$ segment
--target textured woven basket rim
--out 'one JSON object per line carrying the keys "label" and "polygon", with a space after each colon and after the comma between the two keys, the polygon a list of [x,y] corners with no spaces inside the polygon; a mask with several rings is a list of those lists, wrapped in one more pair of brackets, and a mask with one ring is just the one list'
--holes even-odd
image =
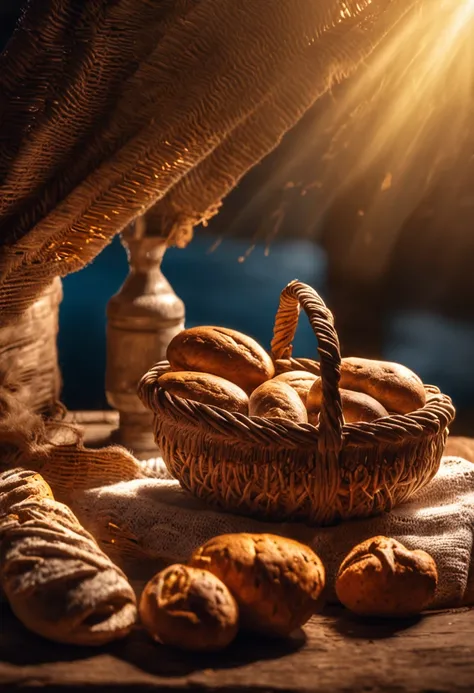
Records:
{"label": "textured woven basket rim", "polygon": [[[301,448],[314,448],[320,432],[320,426],[309,424],[299,424],[286,420],[271,420],[260,417],[250,417],[244,414],[229,412],[215,405],[209,405],[179,397],[164,390],[156,383],[147,385],[149,391],[145,394],[142,389],[141,400],[155,415],[170,416],[175,419],[185,419],[188,426],[197,432],[211,434],[215,440],[229,441],[235,436],[242,445],[257,442],[251,438],[269,437],[268,444],[290,449]],[[369,423],[361,422],[343,424],[343,447],[371,447],[381,444],[400,444],[433,435],[438,435],[453,419],[451,399],[433,385],[424,385],[427,396],[427,405],[406,415],[392,414]],[[157,378],[169,369],[168,361],[161,361],[148,372],[159,368]],[[223,424],[227,430],[222,430]]]}
{"label": "textured woven basket rim", "polygon": [[306,359],[293,359],[291,342],[297,326],[300,305],[305,309],[317,338],[323,388],[323,405],[319,425],[293,423],[286,420],[272,420],[229,412],[219,407],[181,398],[163,390],[158,384],[158,377],[170,368],[168,361],[157,362],[143,377],[139,385],[138,394],[144,405],[157,416],[166,418],[168,422],[187,426],[191,435],[209,435],[216,443],[232,442],[243,447],[258,444],[265,448],[269,447],[293,451],[323,447],[336,453],[343,449],[401,445],[441,434],[454,418],[455,411],[450,398],[442,393],[436,386],[424,384],[427,400],[424,406],[407,414],[392,414],[372,422],[344,423],[339,388],[340,349],[332,315],[316,292],[310,287],[295,280],[282,291],[272,344],[272,357],[276,367],[286,362],[285,370],[307,370]]}

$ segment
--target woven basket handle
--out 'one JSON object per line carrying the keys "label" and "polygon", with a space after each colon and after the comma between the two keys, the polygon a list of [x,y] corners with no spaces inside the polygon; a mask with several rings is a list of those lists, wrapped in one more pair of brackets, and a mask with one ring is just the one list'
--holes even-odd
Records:
{"label": "woven basket handle", "polygon": [[341,400],[339,389],[341,358],[338,336],[334,327],[333,316],[317,293],[309,286],[295,279],[282,291],[274,327],[274,334],[271,345],[272,360],[291,358],[292,354],[292,341],[295,335],[301,307],[305,311],[318,342],[318,350],[320,357],[320,372],[322,383],[322,403],[319,421],[318,449],[324,455],[330,452],[338,454],[342,446],[342,434],[343,420]]}

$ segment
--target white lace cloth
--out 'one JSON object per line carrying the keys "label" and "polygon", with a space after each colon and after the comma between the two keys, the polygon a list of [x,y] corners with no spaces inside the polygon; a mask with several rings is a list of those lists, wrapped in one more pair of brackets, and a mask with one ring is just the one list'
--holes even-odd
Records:
{"label": "white lace cloth", "polygon": [[334,527],[319,529],[297,524],[284,524],[267,523],[211,510],[182,489],[176,481],[170,478],[161,460],[149,461],[146,469],[156,477],[117,484],[87,491],[77,498],[73,508],[91,532],[100,534],[106,520],[114,522],[124,531],[135,537],[141,550],[150,558],[150,565],[159,558],[168,562],[184,562],[196,547],[216,535],[231,532],[267,532],[292,537],[311,545],[324,562],[327,571],[328,599],[334,599],[334,578],[340,563],[346,554],[356,543],[375,535],[384,535],[396,538],[410,549],[418,548],[429,552],[436,560],[439,574],[439,584],[433,608],[453,607],[474,600],[474,464],[460,458],[445,457],[435,479],[410,502],[397,508],[392,512],[372,519],[346,522]]}

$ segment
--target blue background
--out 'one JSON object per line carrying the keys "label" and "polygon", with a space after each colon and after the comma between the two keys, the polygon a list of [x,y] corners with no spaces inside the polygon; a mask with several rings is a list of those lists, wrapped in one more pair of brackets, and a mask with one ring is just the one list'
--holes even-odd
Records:
{"label": "blue background", "polygon": [[[272,334],[273,320],[277,308],[280,291],[292,279],[297,278],[312,285],[327,300],[325,285],[326,266],[324,252],[315,244],[306,240],[279,242],[272,245],[270,254],[266,257],[260,244],[244,262],[238,262],[249,246],[249,241],[226,238],[214,252],[209,252],[215,239],[199,230],[186,250],[168,249],[163,264],[163,271],[176,292],[186,302],[187,326],[202,324],[216,324],[232,327],[251,335],[268,349]],[[89,267],[64,279],[64,297],[60,312],[59,351],[64,380],[63,398],[67,406],[73,409],[98,409],[107,407],[104,389],[106,310],[107,301],[120,287],[128,271],[125,253],[118,236]],[[452,320],[427,312],[403,311],[387,316],[385,337],[384,358],[400,362],[414,369],[425,382],[435,384],[452,397],[458,407],[472,408],[474,381],[472,358],[474,351],[474,325]],[[316,357],[316,341],[303,314],[294,344],[294,355]]]}

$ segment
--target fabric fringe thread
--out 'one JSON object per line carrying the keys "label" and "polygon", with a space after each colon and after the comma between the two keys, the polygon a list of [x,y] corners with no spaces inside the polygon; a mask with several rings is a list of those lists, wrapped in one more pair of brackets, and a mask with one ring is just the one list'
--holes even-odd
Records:
{"label": "fabric fringe thread", "polygon": [[4,381],[0,386],[0,471],[15,468],[29,469],[40,473],[51,487],[57,500],[66,504],[71,504],[75,495],[87,489],[104,486],[126,480],[140,479],[146,476],[140,464],[131,453],[119,446],[110,446],[97,450],[85,447],[83,430],[77,426],[54,418],[48,419],[30,410],[19,400]]}

